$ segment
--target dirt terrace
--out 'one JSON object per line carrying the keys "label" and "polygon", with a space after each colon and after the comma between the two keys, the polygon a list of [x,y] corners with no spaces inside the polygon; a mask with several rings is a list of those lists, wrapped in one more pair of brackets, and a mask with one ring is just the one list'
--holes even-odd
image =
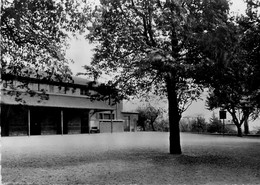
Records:
{"label": "dirt terrace", "polygon": [[6,137],[2,138],[2,180],[4,184],[116,184],[260,184],[260,138],[244,138],[189,134],[181,134],[183,155],[177,156],[168,154],[169,141],[168,143],[169,133],[137,132],[139,133],[123,133],[103,134],[81,135],[14,137]]}

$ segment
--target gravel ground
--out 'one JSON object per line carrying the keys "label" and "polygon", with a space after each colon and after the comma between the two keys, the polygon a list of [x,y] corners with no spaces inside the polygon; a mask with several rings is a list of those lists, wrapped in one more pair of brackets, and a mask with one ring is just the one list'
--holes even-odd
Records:
{"label": "gravel ground", "polygon": [[241,138],[226,136],[227,137],[217,136],[190,134],[182,133],[181,137],[183,154],[181,155],[171,155],[168,153],[169,141],[168,143],[169,133],[137,132],[139,133],[120,133],[106,134],[50,136],[12,137],[6,137],[2,138],[2,180],[4,184],[104,184],[260,184],[260,138]]}

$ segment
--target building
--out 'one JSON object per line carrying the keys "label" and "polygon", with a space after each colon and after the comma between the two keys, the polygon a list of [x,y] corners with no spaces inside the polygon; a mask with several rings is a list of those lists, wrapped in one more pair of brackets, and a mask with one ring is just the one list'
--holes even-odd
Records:
{"label": "building", "polygon": [[[133,116],[126,115],[122,112],[123,106],[122,102],[111,105],[110,100],[93,100],[91,95],[95,95],[99,93],[95,90],[95,85],[90,87],[89,83],[94,83],[78,77],[73,77],[70,82],[61,82],[39,79],[23,77],[19,77],[11,75],[2,75],[1,100],[1,135],[4,136],[38,135],[69,134],[79,134],[90,133],[91,131],[95,131],[103,133],[108,132],[113,132],[136,131],[136,123],[137,119],[131,119]],[[125,129],[127,125],[131,125],[131,129]]]}
{"label": "building", "polygon": [[127,132],[133,132],[137,131],[137,126],[138,114],[137,112],[133,112],[121,111],[122,117],[123,115],[124,123],[124,131]]}

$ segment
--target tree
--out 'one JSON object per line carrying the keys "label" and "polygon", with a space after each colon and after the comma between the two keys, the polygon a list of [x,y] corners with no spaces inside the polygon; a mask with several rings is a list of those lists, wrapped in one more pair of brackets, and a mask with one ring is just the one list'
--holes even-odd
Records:
{"label": "tree", "polygon": [[219,133],[223,132],[223,128],[220,118],[219,120],[217,116],[216,118],[214,111],[211,118],[210,117],[210,122],[207,128],[207,131],[211,133],[215,133],[215,132]]}
{"label": "tree", "polygon": [[259,66],[260,51],[259,46],[260,36],[259,15],[253,11],[253,7],[259,7],[259,2],[248,1],[247,15],[240,17],[236,20],[236,24],[231,24],[227,32],[228,37],[226,37],[226,44],[224,41],[224,46],[219,49],[219,52],[223,54],[219,57],[222,61],[222,65],[210,66],[217,70],[211,72],[212,80],[210,83],[211,88],[207,102],[209,109],[219,108],[220,107],[226,109],[231,115],[234,123],[237,127],[238,136],[242,136],[242,132],[241,127],[243,123],[245,126],[245,133],[248,134],[249,132],[247,123],[250,116],[255,117],[259,114],[260,79]]}
{"label": "tree", "polygon": [[204,117],[200,116],[199,115],[196,119],[192,120],[191,125],[191,130],[192,132],[196,132],[200,133],[201,132],[205,132],[207,129],[207,124]]}
{"label": "tree", "polygon": [[143,94],[152,91],[157,94],[162,96],[167,95],[169,107],[170,152],[172,154],[181,154],[179,123],[182,114],[194,99],[198,98],[203,87],[195,83],[194,77],[198,74],[197,69],[201,67],[201,63],[209,61],[204,56],[202,48],[207,47],[210,42],[205,44],[206,37],[216,31],[214,30],[227,22],[228,4],[225,0],[214,0],[210,1],[206,0],[193,1],[189,0],[168,0],[164,1],[160,0],[146,0],[142,1],[134,0],[101,0],[101,7],[95,7],[91,16],[92,25],[87,26],[90,32],[87,37],[90,41],[96,43],[95,53],[92,64],[100,71],[104,71],[109,74],[116,74],[113,81],[124,96]]}
{"label": "tree", "polygon": [[80,32],[83,27],[79,25],[86,24],[87,18],[82,10],[88,11],[88,7],[87,3],[83,8],[79,1],[65,1],[43,0],[39,1],[35,0],[15,0],[11,1],[1,1],[1,74],[10,74],[20,76],[43,78],[50,80],[68,81],[71,74],[68,64],[69,60],[64,57],[66,48],[68,47],[69,35]]}
{"label": "tree", "polygon": [[162,110],[158,108],[158,109],[149,104],[149,105],[143,108],[139,107],[137,110],[138,114],[138,125],[142,127],[145,132],[147,126],[146,123],[148,123],[151,127],[154,132],[155,130],[154,124],[157,118],[162,114]]}

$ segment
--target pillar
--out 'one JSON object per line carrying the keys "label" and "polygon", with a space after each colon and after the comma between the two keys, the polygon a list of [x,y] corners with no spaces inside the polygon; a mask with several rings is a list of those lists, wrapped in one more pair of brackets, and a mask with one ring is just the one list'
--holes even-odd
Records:
{"label": "pillar", "polygon": [[61,110],[61,135],[63,135],[63,120],[64,122],[63,117],[63,110]]}
{"label": "pillar", "polygon": [[111,134],[113,131],[113,124],[112,113],[113,111],[111,109],[110,113],[111,125]]}
{"label": "pillar", "polygon": [[29,107],[28,110],[28,136],[30,136],[30,132],[31,118],[31,112]]}
{"label": "pillar", "polygon": [[[90,124],[90,110],[88,110],[88,133],[90,134],[91,125]],[[100,129],[100,128],[99,127],[99,129]]]}

